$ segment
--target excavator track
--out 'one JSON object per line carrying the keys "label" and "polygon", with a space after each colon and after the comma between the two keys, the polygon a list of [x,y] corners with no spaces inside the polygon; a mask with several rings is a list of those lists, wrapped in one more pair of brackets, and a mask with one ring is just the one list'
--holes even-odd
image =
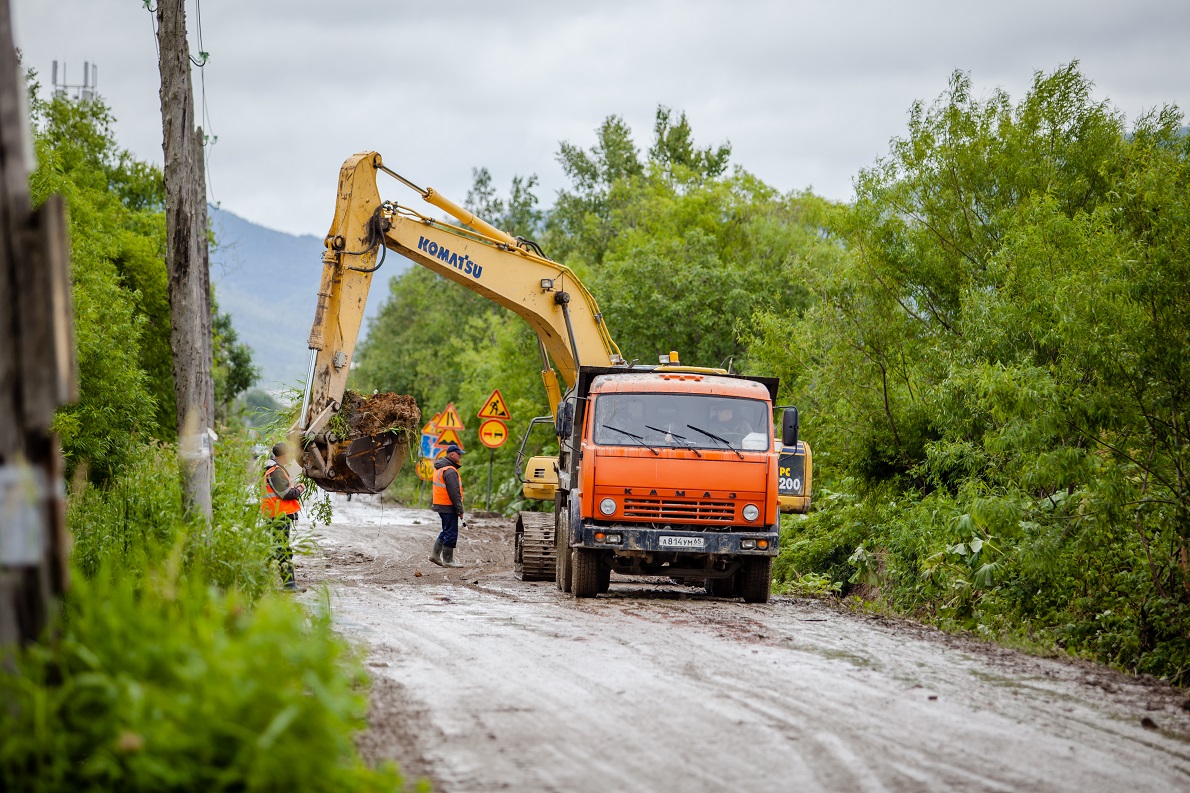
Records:
{"label": "excavator track", "polygon": [[551,513],[537,512],[520,512],[517,517],[514,552],[514,571],[517,578],[524,581],[552,581],[556,577],[555,562],[554,515]]}

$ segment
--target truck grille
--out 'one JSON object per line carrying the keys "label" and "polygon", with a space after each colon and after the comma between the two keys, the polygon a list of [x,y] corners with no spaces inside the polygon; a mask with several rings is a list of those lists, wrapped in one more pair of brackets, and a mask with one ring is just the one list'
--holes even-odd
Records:
{"label": "truck grille", "polygon": [[702,501],[636,497],[625,499],[623,513],[624,517],[657,521],[678,521],[724,523],[731,523],[735,517],[735,504],[731,501]]}

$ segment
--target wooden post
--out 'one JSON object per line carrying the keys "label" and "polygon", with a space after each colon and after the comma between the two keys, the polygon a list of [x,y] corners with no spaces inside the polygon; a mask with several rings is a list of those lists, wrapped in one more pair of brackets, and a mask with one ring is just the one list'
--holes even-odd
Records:
{"label": "wooden post", "polygon": [[77,398],[77,388],[64,203],[54,195],[36,212],[31,205],[27,181],[32,162],[30,132],[25,110],[25,84],[14,47],[8,0],[0,0],[0,647],[39,639],[56,608],[57,596],[67,587],[67,543],[60,444],[49,428],[56,407]]}
{"label": "wooden post", "polygon": [[210,433],[215,415],[212,373],[212,328],[207,243],[205,187],[202,183],[200,130],[195,130],[191,62],[186,34],[184,0],[159,0],[157,4],[161,109],[162,113],[167,234],[166,259],[171,320],[171,343],[184,500],[187,513],[203,516],[209,523],[211,512],[212,457]]}

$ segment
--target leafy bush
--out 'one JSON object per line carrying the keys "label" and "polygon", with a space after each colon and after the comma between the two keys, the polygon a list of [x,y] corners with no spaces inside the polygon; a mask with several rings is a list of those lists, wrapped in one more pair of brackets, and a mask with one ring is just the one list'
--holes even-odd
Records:
{"label": "leafy bush", "polygon": [[107,485],[88,486],[73,496],[67,520],[74,539],[72,562],[84,576],[92,577],[105,568],[119,570],[120,575],[139,580],[177,551],[186,570],[195,567],[204,578],[224,589],[234,588],[253,601],[273,586],[277,576],[271,565],[272,535],[259,519],[259,497],[255,471],[245,440],[228,435],[217,444],[215,480],[212,497],[213,519],[210,527],[188,522],[181,511],[181,483],[175,447],[159,444],[143,446],[120,477]]}
{"label": "leafy bush", "polygon": [[0,788],[10,791],[159,790],[395,790],[401,785],[395,770],[364,768],[350,738],[362,726],[366,705],[363,672],[332,630],[326,610],[312,617],[300,605],[273,594],[252,607],[240,592],[220,593],[192,569],[184,575],[178,552],[139,583],[106,563],[91,580],[80,576],[65,603],[60,637],[51,645],[34,647],[20,656],[15,674],[0,674],[0,731],[5,737],[0,753]]}
{"label": "leafy bush", "polygon": [[68,523],[74,536],[74,586],[64,603],[55,636],[18,654],[0,675],[0,732],[6,736],[0,755],[0,788],[10,791],[76,791],[82,789],[205,791],[212,789],[321,789],[325,791],[391,791],[401,786],[394,769],[365,769],[350,739],[363,725],[367,686],[360,664],[331,629],[327,603],[315,614],[275,590],[278,578],[273,561],[273,536],[259,518],[258,467],[244,439],[228,436],[217,447],[212,525],[190,523],[183,517],[176,450],[168,445],[144,445],[119,476],[104,485],[84,486],[69,499]]}
{"label": "leafy bush", "polygon": [[816,571],[890,607],[989,635],[1021,638],[1190,683],[1190,485],[1182,473],[1190,456],[1185,406],[1190,400],[1190,316],[1183,297],[1190,292],[1190,141],[1176,107],[1153,111],[1127,127],[1122,115],[1092,96],[1091,83],[1070,65],[1036,77],[1029,93],[1015,105],[1002,91],[978,99],[967,76],[958,73],[936,104],[914,106],[907,135],[857,181],[857,201],[831,224],[848,253],[826,268],[798,265],[815,298],[803,316],[759,315],[752,344],[756,362],[792,383],[792,399],[804,407],[803,435],[829,455],[819,477],[850,495],[827,501],[790,536],[777,569],[786,577]]}
{"label": "leafy bush", "polygon": [[85,486],[72,496],[67,520],[74,537],[74,587],[66,598],[55,634],[0,666],[0,735],[0,789],[17,791],[100,790],[394,790],[401,784],[394,769],[371,770],[362,765],[351,738],[364,724],[366,680],[356,659],[331,629],[327,603],[315,614],[274,590],[279,579],[272,560],[272,537],[259,515],[258,468],[244,440],[230,436],[217,447],[213,524],[188,523],[182,512],[176,451],[165,445],[142,446],[122,474],[106,484]]}

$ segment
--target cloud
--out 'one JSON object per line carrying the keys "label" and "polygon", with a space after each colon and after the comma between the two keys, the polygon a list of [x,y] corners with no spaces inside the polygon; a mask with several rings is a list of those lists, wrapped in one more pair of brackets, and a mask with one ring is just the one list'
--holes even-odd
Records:
{"label": "cloud", "polygon": [[[1019,98],[1034,74],[1078,58],[1101,92],[1131,117],[1160,104],[1190,101],[1190,61],[1183,53],[1190,29],[1190,5],[1165,2],[1007,2],[977,5],[948,2],[591,2],[580,5],[545,2],[398,4],[206,0],[202,4],[204,44],[212,56],[205,77],[212,130],[220,138],[209,154],[213,197],[238,214],[285,231],[322,234],[330,220],[338,167],[355,150],[378,149],[391,166],[460,200],[467,193],[472,166],[486,165],[502,185],[515,174],[538,173],[546,204],[565,181],[555,159],[560,139],[590,146],[599,122],[613,112],[626,118],[646,149],[657,104],[687,111],[701,143],[732,142],[733,160],[784,191],[812,186],[829,198],[848,199],[854,174],[886,151],[889,139],[901,133],[912,101],[937,97],[954,69],[969,70],[980,92],[1001,86]],[[148,13],[131,0],[15,0],[18,43],[47,83],[51,59],[98,62],[101,90],[116,114],[121,142],[146,160],[161,161],[156,59]],[[194,47],[195,4],[187,2]]]}

